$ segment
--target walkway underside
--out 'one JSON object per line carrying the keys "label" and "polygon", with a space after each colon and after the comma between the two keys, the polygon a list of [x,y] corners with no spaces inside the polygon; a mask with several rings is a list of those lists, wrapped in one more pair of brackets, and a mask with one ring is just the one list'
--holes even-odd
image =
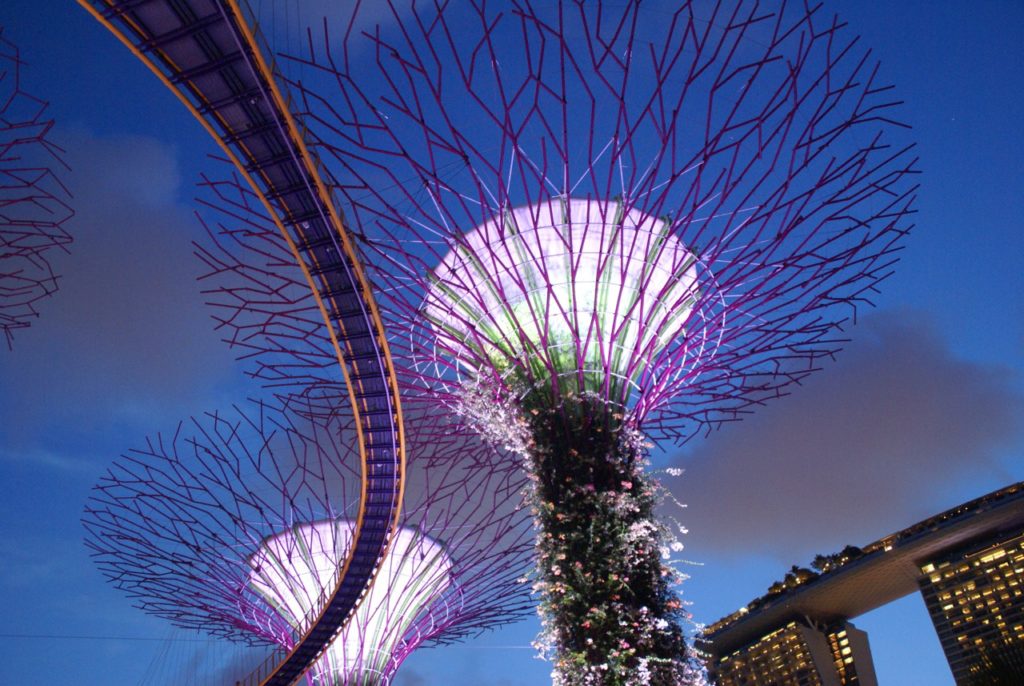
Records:
{"label": "walkway underside", "polygon": [[345,623],[373,580],[398,517],[404,479],[404,443],[396,382],[380,316],[347,231],[327,189],[318,162],[306,145],[304,135],[280,89],[250,20],[234,0],[79,0],[96,18],[109,28],[173,90],[228,154],[256,192],[290,244],[324,314],[348,388],[357,425],[363,463],[362,494],[355,538],[334,594],[290,653],[259,682],[268,685],[287,685],[300,678]]}

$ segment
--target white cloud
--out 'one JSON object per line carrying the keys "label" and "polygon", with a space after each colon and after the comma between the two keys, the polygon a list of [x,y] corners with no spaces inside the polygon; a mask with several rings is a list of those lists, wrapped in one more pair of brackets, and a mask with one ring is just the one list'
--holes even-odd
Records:
{"label": "white cloud", "polygon": [[47,427],[62,426],[62,432],[110,423],[135,424],[158,409],[178,417],[206,409],[217,389],[227,383],[235,366],[226,345],[220,343],[202,303],[200,287],[195,281],[201,266],[193,256],[190,241],[199,229],[191,210],[178,200],[181,182],[174,150],[153,139],[142,137],[101,137],[77,130],[63,140],[72,169],[68,179],[76,212],[70,228],[77,238],[71,253],[58,268],[63,275],[61,292],[47,303],[43,318],[23,335],[15,352],[0,356],[0,415],[9,441],[21,444]]}
{"label": "white cloud", "polygon": [[6,449],[0,449],[0,462],[31,464],[36,467],[45,467],[56,471],[77,474],[91,475],[95,473],[95,468],[88,461],[55,451],[39,448],[34,448],[23,451],[18,451]]}
{"label": "white cloud", "polygon": [[828,552],[847,543],[864,544],[935,512],[935,492],[969,476],[986,475],[991,483],[1024,478],[1024,473],[1008,474],[1001,458],[1024,441],[1024,399],[1010,369],[957,358],[927,318],[904,311],[867,316],[838,362],[817,373],[802,387],[794,388],[790,397],[770,403],[750,418],[714,434],[692,450],[685,460],[686,474],[673,485],[679,498],[687,503],[688,548],[698,558],[707,553],[731,555],[770,553],[797,563],[809,551]]}

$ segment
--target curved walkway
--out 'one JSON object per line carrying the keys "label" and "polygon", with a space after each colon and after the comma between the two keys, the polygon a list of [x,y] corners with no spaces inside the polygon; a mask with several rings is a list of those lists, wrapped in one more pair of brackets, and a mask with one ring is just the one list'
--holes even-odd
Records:
{"label": "curved walkway", "polygon": [[166,84],[214,137],[259,197],[289,244],[323,313],[347,386],[357,428],[362,462],[361,500],[352,548],[339,574],[338,587],[288,655],[257,677],[264,686],[284,686],[297,680],[330,643],[369,588],[388,546],[400,510],[404,484],[404,437],[396,379],[380,315],[350,237],[321,174],[320,164],[306,145],[305,136],[275,78],[252,22],[236,0],[78,0],[95,18],[108,28]]}

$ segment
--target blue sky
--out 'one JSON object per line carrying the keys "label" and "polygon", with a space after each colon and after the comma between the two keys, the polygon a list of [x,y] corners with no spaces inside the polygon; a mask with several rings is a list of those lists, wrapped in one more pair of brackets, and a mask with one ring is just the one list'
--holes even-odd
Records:
{"label": "blue sky", "polygon": [[[1012,1],[879,3],[847,0],[826,3],[863,36],[906,105],[903,117],[914,126],[923,170],[917,225],[894,276],[884,284],[875,310],[864,315],[843,355],[791,395],[744,422],[659,457],[688,469],[672,488],[689,505],[687,555],[697,563],[684,590],[698,621],[713,621],[760,594],[791,565],[852,544],[863,544],[941,510],[1024,477],[1024,251],[1023,96],[1024,4]],[[112,459],[156,431],[173,431],[178,420],[258,394],[211,327],[195,277],[200,270],[188,243],[202,231],[193,215],[194,185],[215,147],[175,99],[105,31],[72,2],[7,0],[0,5],[0,26],[23,51],[26,89],[49,100],[73,171],[68,177],[78,215],[70,227],[76,238],[72,257],[60,261],[64,287],[31,329],[16,336],[14,353],[0,351],[0,473],[6,496],[0,503],[0,589],[5,615],[5,678],[13,683],[123,685],[178,682],[174,674],[197,654],[221,655],[222,648],[200,642],[165,643],[166,626],[139,613],[99,576],[81,543],[80,511],[89,490]],[[526,621],[467,644],[414,654],[397,683],[525,686],[547,683],[547,669],[528,648],[537,624]],[[953,684],[921,600],[914,595],[855,621],[868,632],[882,686],[943,686]]]}

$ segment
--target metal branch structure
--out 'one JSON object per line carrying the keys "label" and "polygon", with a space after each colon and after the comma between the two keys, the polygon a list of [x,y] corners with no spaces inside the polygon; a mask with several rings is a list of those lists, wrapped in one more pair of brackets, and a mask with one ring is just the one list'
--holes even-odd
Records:
{"label": "metal branch structure", "polygon": [[373,30],[310,34],[309,51],[293,58],[301,73],[292,84],[318,152],[367,251],[394,352],[414,374],[402,379],[403,397],[454,409],[471,426],[525,457],[534,485],[542,606],[559,684],[681,683],[687,679],[678,600],[670,588],[672,573],[661,558],[665,534],[651,518],[658,484],[643,468],[647,438],[680,440],[741,417],[818,368],[841,347],[845,327],[892,269],[914,213],[916,162],[894,98],[867,51],[822,6],[730,0],[661,4],[511,1],[412,4]]}
{"label": "metal branch structure", "polygon": [[58,176],[67,168],[61,157],[62,152],[51,138],[52,120],[46,118],[46,103],[27,93],[21,83],[22,61],[17,47],[5,38],[0,26],[0,330],[10,348],[15,331],[29,326],[38,315],[37,304],[57,291],[59,281],[49,260],[55,251],[67,251],[71,238],[64,226],[73,214],[68,204],[70,195]]}
{"label": "metal branch structure", "polygon": [[[281,648],[242,684],[259,683],[302,637],[304,627],[328,600],[353,539],[361,485],[355,427],[349,413],[321,414],[322,407],[292,399],[287,410],[253,406],[194,419],[169,436],[158,436],[116,461],[89,499],[84,519],[94,559],[110,580],[147,612],[222,638]],[[376,583],[306,675],[306,683],[339,686],[387,685],[408,654],[421,645],[450,642],[533,611],[525,578],[533,557],[530,520],[520,495],[525,479],[518,468],[440,416],[418,416],[410,438],[409,497]]]}
{"label": "metal branch structure", "polygon": [[286,241],[320,314],[321,325],[333,348],[335,372],[340,371],[347,386],[347,400],[354,413],[357,444],[362,468],[361,493],[350,545],[337,571],[337,581],[326,601],[311,615],[287,657],[264,682],[285,685],[299,678],[355,613],[357,605],[367,596],[397,528],[404,485],[405,451],[401,410],[394,370],[378,308],[344,222],[324,180],[319,161],[307,146],[305,132],[297,121],[251,18],[244,12],[239,0],[78,0],[80,4],[123,42],[181,101],[223,149]]}

